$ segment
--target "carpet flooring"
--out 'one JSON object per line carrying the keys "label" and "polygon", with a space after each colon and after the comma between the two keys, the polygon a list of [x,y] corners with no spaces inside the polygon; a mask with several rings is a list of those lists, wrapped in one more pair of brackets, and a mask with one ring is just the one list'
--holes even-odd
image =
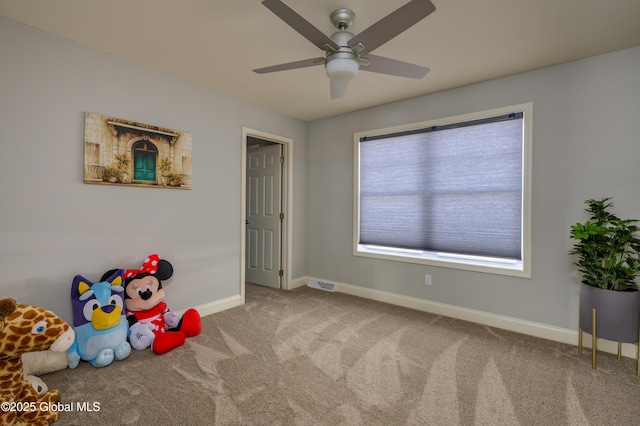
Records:
{"label": "carpet flooring", "polygon": [[58,371],[41,377],[51,389],[58,389],[69,411],[62,413],[57,425],[364,425],[640,425],[640,380],[636,376],[636,361],[604,353],[598,355],[598,371],[591,370],[591,351],[586,348],[580,356],[576,347],[472,323],[346,295],[307,288],[283,291],[247,284],[245,305],[203,317],[203,332],[172,352],[160,356],[147,351],[135,351],[127,359],[99,369],[82,362],[78,369]]}

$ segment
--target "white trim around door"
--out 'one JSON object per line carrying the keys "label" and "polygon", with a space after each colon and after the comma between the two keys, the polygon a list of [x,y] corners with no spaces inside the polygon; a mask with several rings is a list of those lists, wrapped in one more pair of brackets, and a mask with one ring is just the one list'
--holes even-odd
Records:
{"label": "white trim around door", "polygon": [[293,192],[291,187],[293,175],[293,139],[249,128],[243,126],[242,131],[241,154],[241,197],[240,244],[241,248],[240,259],[240,294],[243,305],[245,301],[245,280],[246,258],[246,194],[247,174],[246,163],[248,138],[252,137],[283,145],[284,164],[282,200],[283,204],[282,208],[284,215],[282,226],[282,267],[283,271],[282,284],[283,289],[290,289],[292,278],[292,255],[291,251],[292,243],[292,220]]}

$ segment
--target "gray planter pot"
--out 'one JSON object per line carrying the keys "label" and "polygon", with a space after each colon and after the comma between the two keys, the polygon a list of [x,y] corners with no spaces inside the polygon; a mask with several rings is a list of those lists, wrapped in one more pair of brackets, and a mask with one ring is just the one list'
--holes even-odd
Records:
{"label": "gray planter pot", "polygon": [[592,309],[596,307],[596,337],[622,343],[638,343],[639,335],[640,309],[640,291],[623,292],[598,288],[582,283],[580,297],[580,328],[585,332],[592,334]]}

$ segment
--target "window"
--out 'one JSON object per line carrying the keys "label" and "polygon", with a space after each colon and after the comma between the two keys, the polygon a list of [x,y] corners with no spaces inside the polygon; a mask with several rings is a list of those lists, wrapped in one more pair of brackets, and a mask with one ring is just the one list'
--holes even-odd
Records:
{"label": "window", "polygon": [[354,214],[354,255],[364,256],[524,277],[530,277],[530,157],[532,104],[525,104],[473,114],[389,129],[357,133],[355,137],[356,196]]}

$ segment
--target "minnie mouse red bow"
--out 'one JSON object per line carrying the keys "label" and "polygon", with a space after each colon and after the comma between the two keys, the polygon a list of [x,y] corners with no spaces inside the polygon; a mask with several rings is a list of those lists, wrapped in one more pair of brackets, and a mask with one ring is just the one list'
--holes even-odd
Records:
{"label": "minnie mouse red bow", "polygon": [[160,259],[158,254],[152,254],[147,257],[143,263],[140,270],[131,269],[125,271],[125,279],[130,278],[135,275],[146,272],[146,273],[155,274],[157,271],[158,264]]}

